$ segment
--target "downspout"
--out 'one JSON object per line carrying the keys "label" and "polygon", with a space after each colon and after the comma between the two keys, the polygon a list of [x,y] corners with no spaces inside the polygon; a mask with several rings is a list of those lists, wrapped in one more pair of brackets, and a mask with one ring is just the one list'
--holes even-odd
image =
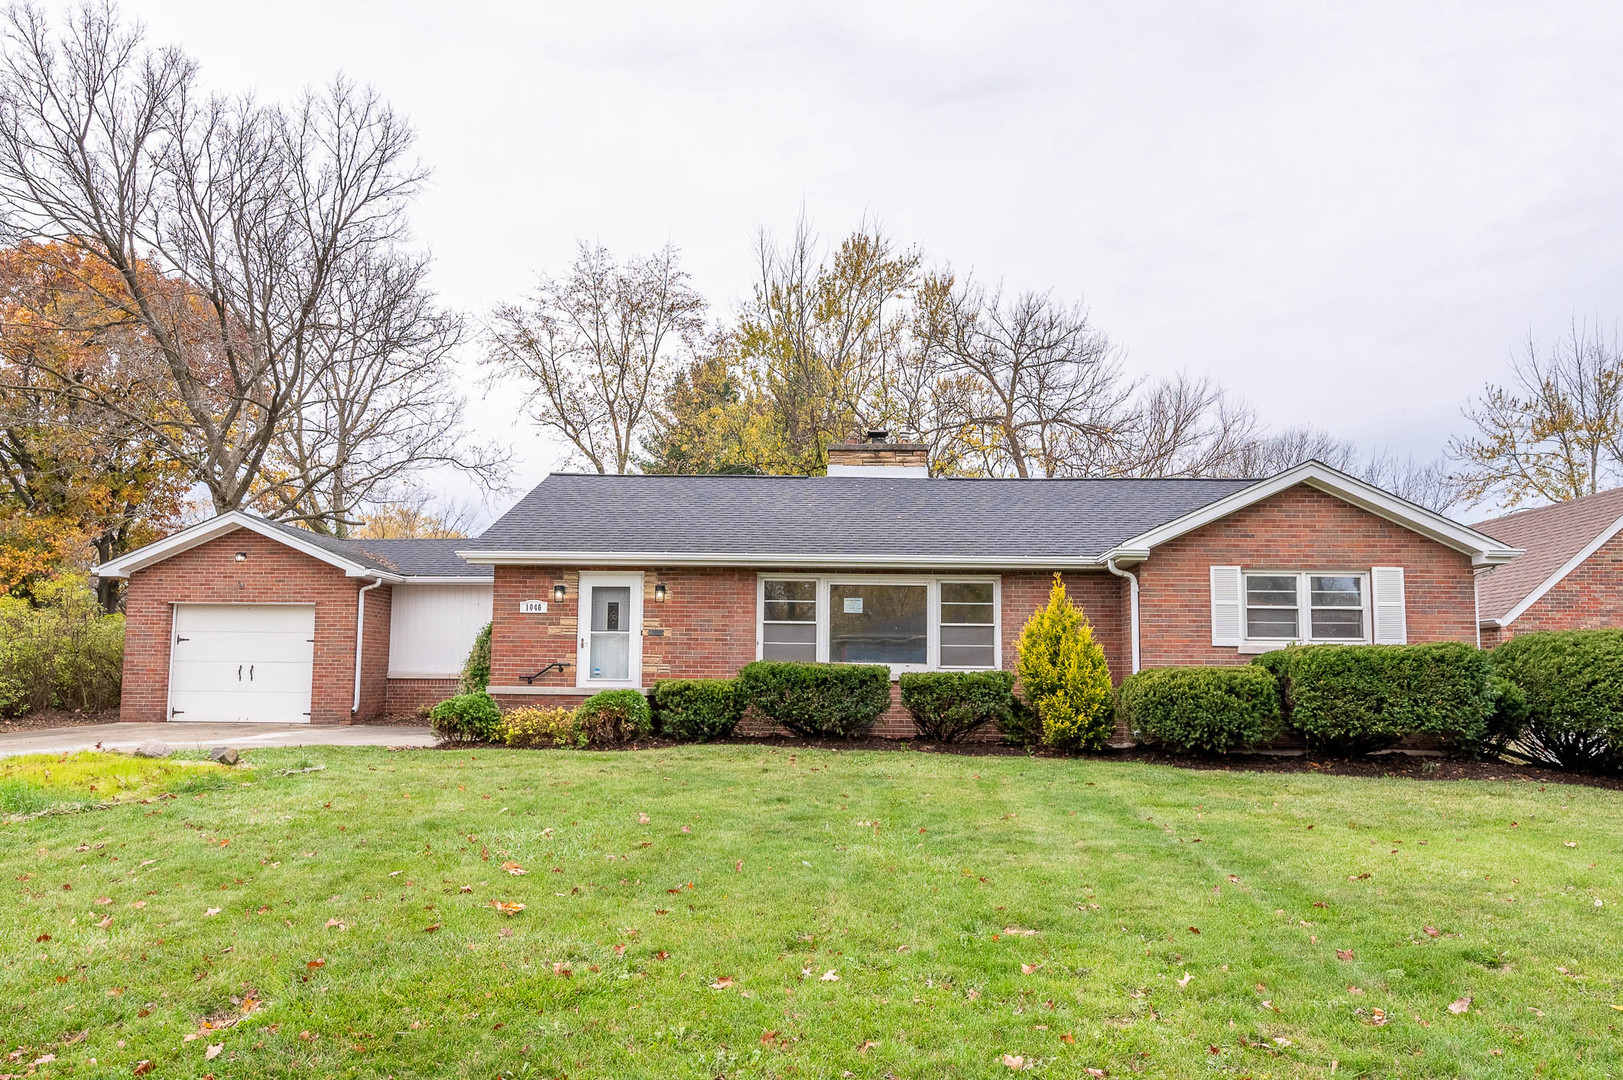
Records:
{"label": "downspout", "polygon": [[1131,673],[1135,674],[1140,671],[1140,646],[1139,581],[1135,574],[1120,568],[1115,564],[1115,555],[1106,560],[1106,567],[1113,574],[1128,580],[1130,593]]}
{"label": "downspout", "polygon": [[382,578],[378,578],[370,584],[361,588],[358,593],[358,605],[357,616],[353,698],[351,711],[352,715],[358,712],[361,699],[361,683],[364,635],[366,593],[384,583]]}

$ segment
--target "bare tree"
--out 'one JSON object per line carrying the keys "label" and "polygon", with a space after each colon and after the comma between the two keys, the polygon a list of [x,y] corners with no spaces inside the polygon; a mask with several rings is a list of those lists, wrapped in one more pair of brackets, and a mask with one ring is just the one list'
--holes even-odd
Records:
{"label": "bare tree", "polygon": [[705,300],[688,285],[688,275],[680,269],[676,250],[669,246],[650,256],[619,262],[604,249],[582,243],[567,279],[542,278],[528,302],[499,305],[492,315],[485,362],[492,381],[510,380],[522,386],[534,422],[563,436],[586,463],[600,473],[627,473],[651,424],[652,414],[676,367],[703,329]]}
{"label": "bare tree", "polygon": [[1531,334],[1521,354],[1512,358],[1510,386],[1487,385],[1483,395],[1463,410],[1475,433],[1452,440],[1449,453],[1462,464],[1463,497],[1473,505],[1497,496],[1504,506],[1515,506],[1529,500],[1560,501],[1591,494],[1623,478],[1623,352],[1615,336],[1609,338],[1574,318],[1567,332],[1542,354]]}
{"label": "bare tree", "polygon": [[459,471],[490,490],[504,480],[510,454],[494,445],[476,445],[464,437],[464,400],[456,389],[454,355],[464,333],[461,316],[440,311],[426,286],[427,260],[395,258],[380,263],[347,268],[335,284],[334,321],[313,338],[312,376],[298,408],[279,427],[266,470],[271,476],[264,496],[279,516],[340,537],[371,516],[370,507],[388,498],[410,474],[435,467]]}
{"label": "bare tree", "polygon": [[1168,477],[1204,477],[1232,475],[1263,437],[1256,411],[1208,379],[1182,373],[1146,386],[1125,410],[1115,438],[1110,441],[1106,472],[1113,475]]}
{"label": "bare tree", "polygon": [[[409,270],[405,208],[426,174],[411,157],[413,132],[378,96],[341,80],[285,109],[203,95],[193,61],[173,48],[147,48],[140,28],[126,28],[110,6],[81,6],[54,34],[40,10],[23,4],[9,9],[0,74],[0,229],[8,241],[54,240],[113,272],[84,278],[112,313],[141,327],[150,353],[126,358],[166,405],[155,413],[131,408],[127,395],[56,372],[59,392],[129,419],[187,469],[221,511],[246,505],[276,456],[283,427],[328,380],[335,328],[374,322],[343,307],[370,293],[352,275]],[[310,521],[318,518],[306,505],[293,513]]]}
{"label": "bare tree", "polygon": [[1009,299],[966,278],[960,285],[923,291],[918,333],[939,374],[937,387],[946,400],[943,411],[966,455],[989,475],[1045,476],[1088,475],[1111,457],[1123,409],[1136,388],[1123,377],[1120,351],[1090,322],[1084,306],[1059,306],[1048,293],[1024,293]]}

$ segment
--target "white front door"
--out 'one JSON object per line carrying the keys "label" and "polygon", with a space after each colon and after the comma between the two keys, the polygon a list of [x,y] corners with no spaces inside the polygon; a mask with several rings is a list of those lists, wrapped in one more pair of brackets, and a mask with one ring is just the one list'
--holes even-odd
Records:
{"label": "white front door", "polygon": [[580,586],[577,683],[581,687],[641,687],[642,574],[582,573]]}
{"label": "white front door", "polygon": [[174,611],[169,691],[169,719],[177,721],[308,723],[311,718],[315,613],[314,605],[280,604],[176,604]]}

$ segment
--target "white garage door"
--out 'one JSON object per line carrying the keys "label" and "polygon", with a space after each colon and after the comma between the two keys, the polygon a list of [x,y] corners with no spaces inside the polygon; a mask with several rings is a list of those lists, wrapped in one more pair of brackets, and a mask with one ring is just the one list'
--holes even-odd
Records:
{"label": "white garage door", "polygon": [[170,719],[180,721],[306,723],[310,721],[313,669],[315,607],[311,605],[241,604],[180,604],[175,607],[173,647],[170,676]]}

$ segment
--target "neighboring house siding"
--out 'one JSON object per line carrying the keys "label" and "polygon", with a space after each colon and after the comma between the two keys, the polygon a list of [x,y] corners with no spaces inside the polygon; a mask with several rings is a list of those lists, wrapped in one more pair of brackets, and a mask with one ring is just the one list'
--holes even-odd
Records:
{"label": "neighboring house siding", "polygon": [[[132,723],[166,720],[172,603],[314,603],[316,622],[311,717],[314,724],[349,721],[354,681],[354,641],[357,590],[368,582],[345,577],[342,571],[248,530],[238,529],[130,575],[126,599],[125,656],[121,720]],[[361,718],[372,716],[383,707],[389,621],[389,585],[383,585],[369,593]],[[238,550],[248,554],[245,563],[233,561]]]}
{"label": "neighboring house siding", "polygon": [[1212,646],[1209,568],[1214,565],[1238,565],[1247,569],[1366,570],[1377,565],[1404,567],[1408,642],[1476,641],[1474,589],[1470,557],[1323,492],[1300,484],[1160,546],[1136,569],[1141,581],[1141,662],[1143,667],[1195,664],[1244,664],[1254,659],[1232,647]]}
{"label": "neighboring house siding", "polygon": [[1515,635],[1540,631],[1615,628],[1623,627],[1623,532],[1607,542],[1541,597],[1507,627],[1484,628],[1483,642],[1485,646],[1509,639]]}

